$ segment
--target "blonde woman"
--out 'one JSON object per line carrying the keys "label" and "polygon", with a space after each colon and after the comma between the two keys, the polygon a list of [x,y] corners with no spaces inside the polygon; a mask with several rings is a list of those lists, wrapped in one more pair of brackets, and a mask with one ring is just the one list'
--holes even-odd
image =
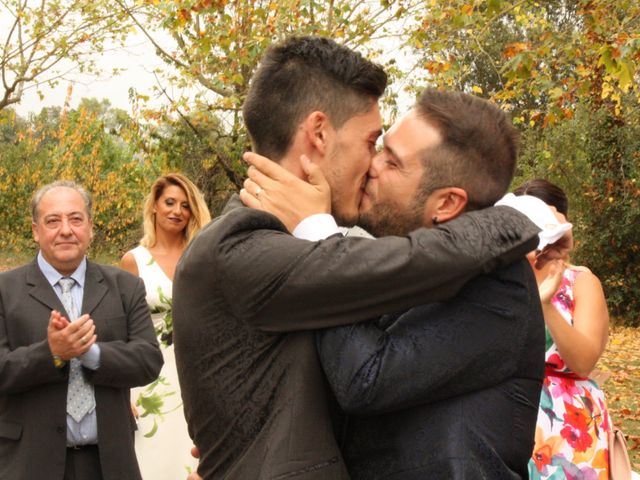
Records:
{"label": "blonde woman", "polygon": [[[195,467],[194,461],[189,455],[192,442],[188,435],[182,407],[171,336],[172,328],[171,316],[172,282],[178,260],[193,237],[210,219],[210,213],[200,191],[188,178],[178,173],[169,173],[158,178],[151,187],[151,191],[145,199],[143,214],[143,225],[144,233],[139,245],[125,254],[119,264],[122,268],[142,278],[147,292],[146,300],[151,310],[154,325],[163,345],[164,366],[160,374],[163,380],[151,392],[163,398],[164,403],[160,409],[162,415],[151,415],[139,419],[140,423],[136,437],[136,452],[143,478],[153,480],[184,478],[187,466]],[[144,388],[132,389],[132,399],[134,403],[142,395],[150,393]],[[143,435],[156,431],[148,438]]]}

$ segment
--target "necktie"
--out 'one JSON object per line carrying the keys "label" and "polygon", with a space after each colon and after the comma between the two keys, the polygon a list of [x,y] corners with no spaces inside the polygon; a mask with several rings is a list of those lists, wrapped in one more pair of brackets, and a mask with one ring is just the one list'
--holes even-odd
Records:
{"label": "necktie", "polygon": [[[92,410],[95,406],[95,402],[94,389],[92,384],[86,381],[83,374],[81,361],[77,358],[73,358],[70,362],[69,379],[67,398],[67,412],[76,422],[80,422],[84,416]],[[74,322],[78,317],[78,311],[71,293],[71,289],[75,283],[74,279],[65,277],[60,279],[58,283],[61,287],[62,293],[61,301],[69,317],[69,321]]]}

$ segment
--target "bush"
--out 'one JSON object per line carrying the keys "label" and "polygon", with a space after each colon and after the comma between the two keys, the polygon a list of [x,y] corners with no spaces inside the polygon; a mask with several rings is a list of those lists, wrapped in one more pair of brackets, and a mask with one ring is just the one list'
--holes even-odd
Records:
{"label": "bush", "polygon": [[21,251],[33,248],[28,207],[31,196],[40,186],[59,179],[67,179],[78,181],[94,195],[94,238],[92,249],[93,254],[121,253],[130,247],[139,237],[140,214],[143,197],[159,170],[135,156],[132,147],[120,137],[109,132],[99,114],[81,106],[77,111],[62,112],[58,109],[44,109],[40,115],[33,117],[25,123],[10,110],[0,112],[0,124],[3,135],[0,156],[0,224],[4,226],[0,236],[0,250]]}
{"label": "bush", "polygon": [[534,177],[546,178],[562,187],[570,199],[569,217],[574,226],[576,248],[571,262],[588,266],[602,281],[611,314],[618,322],[630,326],[640,325],[640,163],[640,130],[637,112],[624,118],[616,118],[603,109],[595,112],[586,107],[579,108],[574,118],[552,128],[526,131],[524,138],[524,148],[514,186]]}

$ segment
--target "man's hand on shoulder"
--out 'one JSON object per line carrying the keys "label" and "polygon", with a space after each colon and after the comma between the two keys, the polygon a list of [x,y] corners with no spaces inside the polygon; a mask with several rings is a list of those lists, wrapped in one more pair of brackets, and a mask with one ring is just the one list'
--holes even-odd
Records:
{"label": "man's hand on shoulder", "polygon": [[312,215],[320,213],[329,213],[331,209],[331,196],[330,189],[320,168],[303,155],[300,162],[304,173],[307,177],[308,181],[303,180],[279,165],[265,157],[247,151],[244,155],[244,159],[249,163],[248,176],[240,193],[240,198],[246,206],[271,213],[276,216],[291,233],[301,221]]}

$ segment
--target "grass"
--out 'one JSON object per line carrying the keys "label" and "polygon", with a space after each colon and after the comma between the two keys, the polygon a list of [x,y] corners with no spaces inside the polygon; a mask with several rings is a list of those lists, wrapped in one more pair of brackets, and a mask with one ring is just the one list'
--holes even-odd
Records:
{"label": "grass", "polygon": [[598,368],[610,373],[611,377],[601,385],[605,393],[613,425],[622,430],[627,436],[627,442],[631,462],[634,471],[640,471],[640,328],[613,327],[610,332],[609,342],[606,350],[598,364]]}

